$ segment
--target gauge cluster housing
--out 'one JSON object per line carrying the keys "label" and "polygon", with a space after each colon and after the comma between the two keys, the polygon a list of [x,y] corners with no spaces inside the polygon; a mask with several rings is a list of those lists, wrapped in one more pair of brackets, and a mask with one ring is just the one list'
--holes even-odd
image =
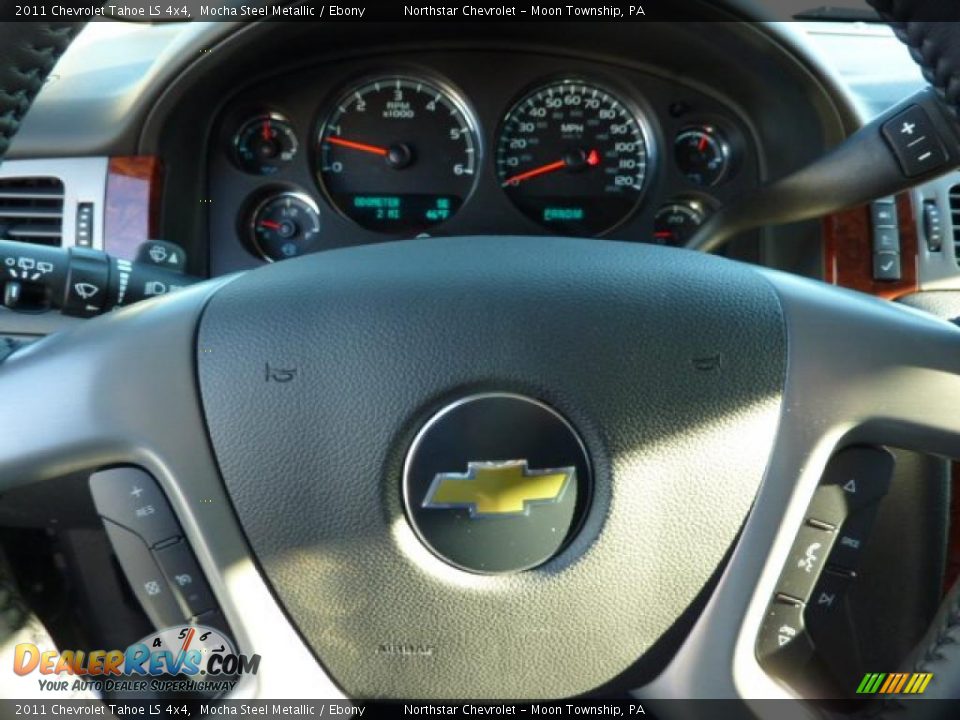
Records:
{"label": "gauge cluster housing", "polygon": [[[300,193],[313,199],[320,211],[320,234],[311,247],[319,250],[414,236],[422,232],[440,236],[483,234],[546,234],[595,235],[627,241],[655,242],[654,220],[659,209],[683,201],[697,201],[705,213],[756,188],[762,179],[762,153],[748,119],[735,107],[707,89],[617,64],[517,50],[475,50],[413,52],[332,62],[255,81],[228,100],[217,120],[209,152],[210,236],[215,244],[211,253],[214,274],[251,267],[262,261],[248,232],[251,209],[273,194]],[[425,228],[378,226],[350,217],[328,192],[330,162],[324,162],[331,118],[342,117],[345,99],[371,78],[421,80],[425,85],[442,88],[462,111],[473,137],[472,149],[476,156],[473,187],[449,218]],[[511,195],[519,188],[505,187],[496,152],[505,116],[537,88],[558,86],[559,78],[576,78],[576,87],[601,88],[626,110],[628,121],[642,139],[644,172],[620,216],[597,232],[572,224],[536,222]],[[295,134],[301,151],[269,175],[246,170],[234,160],[238,135],[254,121],[265,116],[282,117]],[[710,188],[694,180],[675,159],[676,138],[691,127],[722,126],[728,170]],[[406,188],[402,170],[391,174],[377,173],[383,162],[371,151],[354,161],[369,169],[371,197],[387,192],[415,194],[422,191],[413,177]],[[587,173],[559,178],[538,178],[535,182],[562,181],[570,192],[591,182]],[[597,194],[571,198],[585,207],[603,198]],[[359,143],[395,142],[386,129],[387,137],[356,139]],[[614,163],[620,162],[611,141],[606,152]],[[558,153],[578,146],[572,140],[555,148]],[[416,152],[429,154],[433,148],[421,145]],[[585,159],[593,146],[582,149]]]}

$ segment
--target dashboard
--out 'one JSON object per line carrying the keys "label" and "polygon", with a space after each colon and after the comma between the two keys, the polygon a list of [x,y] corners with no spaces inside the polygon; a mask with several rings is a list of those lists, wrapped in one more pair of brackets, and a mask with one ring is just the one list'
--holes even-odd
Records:
{"label": "dashboard", "polygon": [[[0,186],[21,195],[40,182],[59,195],[42,207],[12,209],[46,231],[47,213],[59,212],[60,227],[45,241],[67,247],[83,244],[131,261],[148,238],[166,239],[184,247],[188,274],[217,277],[309,252],[430,235],[576,235],[631,242],[679,244],[716,209],[751,197],[758,186],[802,167],[898,98],[923,84],[915,65],[887,28],[855,23],[443,23],[380,23],[224,23],[159,24],[92,23],[72,46],[37,100],[0,171]],[[870,215],[865,207],[827,219],[743,233],[722,251],[734,258],[894,297],[927,287],[953,285],[959,276],[952,243],[933,253],[919,243],[923,219],[908,206],[901,212],[905,275],[900,283],[871,283]],[[0,308],[0,330],[20,337],[46,334],[73,321],[50,313],[19,315]],[[953,175],[921,198],[949,221]]]}
{"label": "dashboard", "polygon": [[723,204],[751,192],[760,182],[760,152],[747,119],[710,90],[621,66],[529,52],[499,51],[416,52],[356,59],[262,79],[229,99],[218,119],[209,157],[210,233],[219,270],[235,269],[335,247],[427,235],[534,234],[589,236],[682,245],[710,213]]}

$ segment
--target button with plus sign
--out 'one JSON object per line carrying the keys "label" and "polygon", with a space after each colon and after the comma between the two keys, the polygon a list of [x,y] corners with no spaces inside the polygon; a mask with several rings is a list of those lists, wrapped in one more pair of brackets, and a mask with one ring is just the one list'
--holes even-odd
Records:
{"label": "button with plus sign", "polygon": [[140,469],[127,467],[107,470],[95,473],[90,478],[90,487],[97,510],[100,515],[138,534],[149,547],[181,535],[181,530],[163,493],[152,477]]}

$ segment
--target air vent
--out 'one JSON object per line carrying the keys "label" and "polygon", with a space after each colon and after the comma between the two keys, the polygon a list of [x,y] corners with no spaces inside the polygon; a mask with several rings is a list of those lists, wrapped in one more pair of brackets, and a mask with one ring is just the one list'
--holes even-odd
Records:
{"label": "air vent", "polygon": [[60,179],[49,177],[18,177],[14,178],[0,178],[0,238],[43,245],[58,246],[62,245],[63,223],[64,187]]}
{"label": "air vent", "polygon": [[949,189],[949,200],[951,216],[952,237],[953,241],[955,261],[960,265],[960,185],[955,185]]}

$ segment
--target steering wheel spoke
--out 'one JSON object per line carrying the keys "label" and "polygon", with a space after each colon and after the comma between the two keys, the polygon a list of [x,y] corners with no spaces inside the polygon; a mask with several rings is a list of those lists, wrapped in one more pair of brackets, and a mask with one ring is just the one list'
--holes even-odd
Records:
{"label": "steering wheel spoke", "polygon": [[234,697],[301,697],[307,688],[318,697],[339,697],[339,691],[298,636],[260,575],[227,496],[211,451],[196,386],[196,327],[205,302],[225,281],[215,281],[80,326],[29,347],[0,366],[0,391],[6,410],[0,414],[0,493],[22,485],[112,466],[137,466],[152,475],[163,489],[232,630],[233,639],[240,651],[262,656],[258,674],[244,675],[234,691]]}
{"label": "steering wheel spoke", "polygon": [[765,699],[795,697],[793,690],[767,673],[756,657],[757,640],[811,502],[832,457],[840,449],[852,446],[887,446],[955,458],[960,454],[960,330],[950,323],[895,305],[776,272],[766,272],[780,296],[788,332],[788,373],[776,442],[762,485],[738,543],[710,601],[680,651],[665,672],[653,683],[636,691],[642,697]]}

